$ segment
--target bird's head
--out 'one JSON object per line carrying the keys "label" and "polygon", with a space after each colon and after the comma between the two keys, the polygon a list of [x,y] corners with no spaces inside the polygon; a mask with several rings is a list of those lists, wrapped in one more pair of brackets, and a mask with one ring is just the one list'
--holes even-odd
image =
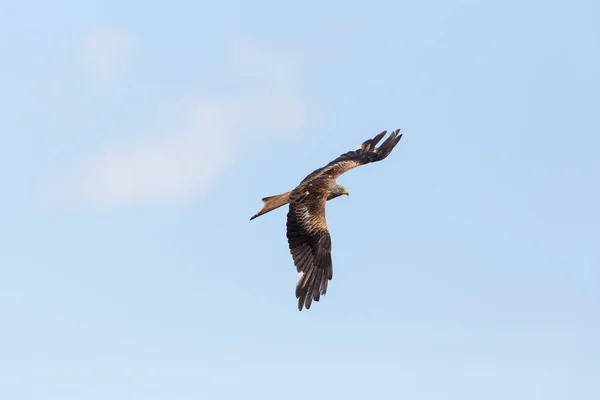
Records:
{"label": "bird's head", "polygon": [[327,200],[329,200],[333,199],[342,195],[349,195],[349,192],[344,187],[340,185],[337,185],[333,187],[329,195]]}

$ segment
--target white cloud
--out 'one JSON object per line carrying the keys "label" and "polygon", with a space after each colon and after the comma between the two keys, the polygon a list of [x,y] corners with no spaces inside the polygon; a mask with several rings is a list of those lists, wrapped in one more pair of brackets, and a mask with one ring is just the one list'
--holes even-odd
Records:
{"label": "white cloud", "polygon": [[[223,69],[233,78],[240,80],[241,92],[225,101],[203,94],[196,96],[202,100],[191,102],[191,112],[186,117],[187,127],[179,132],[164,132],[164,136],[152,136],[132,145],[116,147],[108,150],[86,168],[77,185],[78,192],[87,200],[104,205],[111,205],[147,201],[161,201],[199,194],[206,190],[214,179],[227,163],[234,161],[236,153],[244,148],[251,136],[252,141],[301,132],[311,115],[311,108],[300,92],[293,63],[289,58],[260,50],[246,43],[233,45],[232,63]],[[180,119],[172,121],[172,126],[182,126]]]}
{"label": "white cloud", "polygon": [[204,188],[218,172],[218,168],[229,159],[230,140],[227,135],[226,116],[219,104],[202,103],[197,106],[196,114],[185,131],[166,137],[153,137],[132,146],[111,149],[106,152],[86,171],[80,182],[80,188],[86,199],[99,203],[111,205],[148,200],[163,200],[189,195]]}
{"label": "white cloud", "polygon": [[92,78],[96,82],[100,84],[111,84],[125,72],[131,62],[133,47],[133,38],[131,34],[125,31],[119,30],[100,30],[91,32],[84,37],[81,43],[81,58],[84,69]]}

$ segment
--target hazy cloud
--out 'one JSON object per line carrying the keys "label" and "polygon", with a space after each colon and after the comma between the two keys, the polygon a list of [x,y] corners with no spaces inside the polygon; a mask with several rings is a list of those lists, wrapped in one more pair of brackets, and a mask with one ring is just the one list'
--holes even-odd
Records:
{"label": "hazy cloud", "polygon": [[185,130],[177,134],[164,137],[152,137],[137,144],[108,150],[87,170],[80,182],[80,188],[86,198],[95,202],[110,205],[147,200],[163,200],[188,195],[202,189],[215,175],[219,166],[229,159],[228,149],[230,140],[226,134],[228,130],[225,110],[218,104],[211,104],[207,102],[201,102],[196,106],[195,114]]}
{"label": "hazy cloud", "polygon": [[81,42],[81,58],[82,64],[86,72],[96,81],[101,84],[111,84],[125,72],[131,62],[133,47],[133,38],[131,34],[125,31],[119,30],[101,30],[91,32],[84,36]]}
{"label": "hazy cloud", "polygon": [[[288,57],[265,51],[246,43],[235,43],[232,47],[232,59],[224,69],[230,78],[240,80],[241,91],[226,101],[201,93],[185,107],[191,110],[187,115],[176,117],[186,119],[187,127],[178,132],[164,132],[164,136],[152,136],[132,145],[116,147],[108,150],[86,168],[77,185],[79,192],[89,201],[109,205],[145,201],[153,201],[178,198],[200,193],[206,189],[226,163],[233,161],[237,152],[243,149],[248,137],[257,140],[300,132],[311,116],[310,106],[301,93],[294,64]],[[174,120],[172,126],[182,126],[181,120]]]}

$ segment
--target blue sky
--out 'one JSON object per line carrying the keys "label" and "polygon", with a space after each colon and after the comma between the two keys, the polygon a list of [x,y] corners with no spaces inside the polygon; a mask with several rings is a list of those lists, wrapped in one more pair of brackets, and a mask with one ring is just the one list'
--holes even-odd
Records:
{"label": "blue sky", "polygon": [[[592,1],[431,1],[415,2],[199,2],[35,1],[5,4],[0,15],[0,49],[2,56],[0,177],[3,183],[0,275],[0,394],[7,399],[297,399],[313,396],[332,398],[491,399],[595,399],[599,397],[600,353],[599,140],[600,78],[600,5]],[[250,223],[247,219],[261,207],[260,198],[290,190],[309,172],[385,129],[400,128],[406,136],[386,161],[354,170],[338,179],[352,194],[329,203],[327,216],[333,243],[334,278],[325,297],[308,311],[297,312],[294,294],[296,274],[285,239],[285,210],[277,210]]]}

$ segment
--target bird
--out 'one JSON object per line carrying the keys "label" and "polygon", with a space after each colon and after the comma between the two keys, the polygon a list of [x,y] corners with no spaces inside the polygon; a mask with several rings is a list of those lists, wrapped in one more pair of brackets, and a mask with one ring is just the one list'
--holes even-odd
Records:
{"label": "bird", "polygon": [[289,249],[298,273],[295,294],[298,301],[298,310],[309,309],[313,301],[318,302],[321,296],[326,294],[328,283],[333,277],[333,270],[331,252],[332,246],[325,215],[326,202],[349,193],[347,189],[337,183],[336,179],[348,170],[356,167],[385,159],[392,151],[402,137],[397,128],[378,147],[377,145],[388,132],[384,130],[371,139],[365,141],[355,150],[344,153],[323,167],[312,172],[303,179],[297,187],[290,191],[280,194],[263,198],[264,207],[250,218],[250,222],[258,217],[289,203],[286,226]]}

